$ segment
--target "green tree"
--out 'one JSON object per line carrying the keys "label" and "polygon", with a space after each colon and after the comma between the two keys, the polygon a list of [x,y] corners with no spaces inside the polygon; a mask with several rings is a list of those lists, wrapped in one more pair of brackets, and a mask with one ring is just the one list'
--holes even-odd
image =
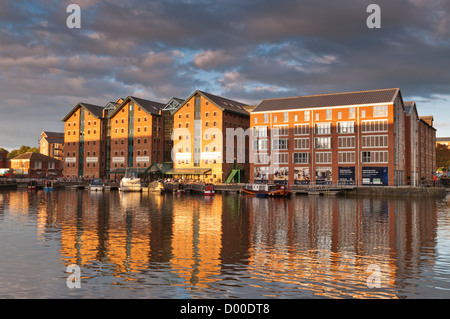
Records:
{"label": "green tree", "polygon": [[440,168],[445,167],[447,170],[449,165],[450,167],[450,149],[448,145],[442,144],[438,144],[436,148],[436,164],[438,168]]}
{"label": "green tree", "polygon": [[32,152],[39,153],[39,148],[22,145],[19,149],[12,150],[7,156],[8,158],[12,158],[21,154],[28,152]]}

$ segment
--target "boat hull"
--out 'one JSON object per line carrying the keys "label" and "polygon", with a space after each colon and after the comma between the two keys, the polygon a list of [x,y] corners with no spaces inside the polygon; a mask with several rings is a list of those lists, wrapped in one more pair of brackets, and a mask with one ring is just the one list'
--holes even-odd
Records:
{"label": "boat hull", "polygon": [[103,191],[104,189],[104,187],[102,186],[89,186],[89,191]]}
{"label": "boat hull", "polygon": [[243,194],[248,195],[259,197],[287,197],[292,195],[292,192],[288,190],[284,189],[277,190],[271,191],[256,191],[243,188],[241,191]]}

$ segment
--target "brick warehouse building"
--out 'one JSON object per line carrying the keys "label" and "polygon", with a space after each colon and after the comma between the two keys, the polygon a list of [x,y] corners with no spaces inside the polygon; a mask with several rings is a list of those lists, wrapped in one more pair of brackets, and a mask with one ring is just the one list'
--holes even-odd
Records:
{"label": "brick warehouse building", "polygon": [[[399,89],[379,90],[307,96],[264,100],[251,112],[252,144],[250,155],[253,161],[251,165],[251,182],[285,183],[298,184],[347,183],[361,185],[381,185],[398,186],[407,184],[407,176],[411,176],[411,156],[406,156],[406,115],[405,106]],[[426,162],[432,161],[433,151],[429,155],[417,153],[427,158]],[[418,178],[424,176],[422,171]]]}
{"label": "brick warehouse building", "polygon": [[110,153],[111,159],[110,164],[111,172],[118,172],[122,168],[130,167],[147,168],[150,164],[163,161],[163,146],[164,124],[162,116],[162,110],[166,104],[147,100],[131,96],[128,96],[110,115],[111,131],[110,135],[111,139]]}
{"label": "brick warehouse building", "polygon": [[[175,177],[195,178],[215,183],[225,182],[230,175],[233,169],[239,170],[243,177],[249,175],[249,164],[248,157],[242,163],[238,163],[226,161],[226,128],[234,129],[241,128],[246,131],[250,125],[249,121],[250,113],[245,110],[246,105],[242,103],[208,93],[197,90],[180,105],[174,113],[174,142],[173,157],[174,169],[172,173]],[[234,141],[233,146],[234,155],[238,153],[238,142]],[[240,145],[246,148],[244,154],[248,154],[248,142]]]}
{"label": "brick warehouse building", "polygon": [[433,116],[423,116],[419,118],[418,124],[419,136],[419,161],[420,181],[431,181],[433,178],[437,169],[436,164],[436,130],[433,126]]}
{"label": "brick warehouse building", "polygon": [[61,120],[65,122],[64,143],[64,165],[63,176],[69,178],[86,177],[84,178],[104,177],[106,164],[105,159],[106,123],[106,119],[103,114],[104,107],[80,102]]}

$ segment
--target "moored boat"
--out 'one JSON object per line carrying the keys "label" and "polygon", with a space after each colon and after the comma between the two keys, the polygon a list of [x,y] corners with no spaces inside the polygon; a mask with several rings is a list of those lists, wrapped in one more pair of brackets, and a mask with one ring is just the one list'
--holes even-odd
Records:
{"label": "moored boat", "polygon": [[48,180],[46,181],[45,182],[44,187],[44,191],[46,192],[50,192],[54,190],[54,181],[52,180]]}
{"label": "moored boat", "polygon": [[213,184],[207,183],[192,183],[187,185],[192,192],[200,193],[204,195],[205,196],[213,196],[215,195],[214,186]]}
{"label": "moored boat", "polygon": [[28,187],[27,185],[28,190],[36,190],[37,188],[37,182],[36,180],[32,180],[28,185]]}
{"label": "moored boat", "polygon": [[292,195],[292,192],[283,185],[273,184],[275,185],[267,184],[247,184],[241,189],[241,193],[246,195],[250,195],[260,197],[286,197]]}
{"label": "moored boat", "polygon": [[89,183],[89,190],[92,191],[103,191],[105,187],[105,186],[102,179],[100,178],[93,178],[91,181],[90,185]]}
{"label": "moored boat", "polygon": [[153,181],[155,182],[151,182],[148,187],[149,192],[162,192],[164,191],[164,187],[163,182],[159,181]]}
{"label": "moored boat", "polygon": [[119,186],[119,190],[121,191],[128,192],[139,192],[142,190],[141,181],[139,177],[138,179],[136,172],[132,170],[127,170],[125,175],[120,182]]}

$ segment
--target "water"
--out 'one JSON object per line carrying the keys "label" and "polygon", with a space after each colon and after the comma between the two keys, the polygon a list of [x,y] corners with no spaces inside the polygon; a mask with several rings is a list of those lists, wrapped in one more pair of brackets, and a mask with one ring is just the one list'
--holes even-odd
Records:
{"label": "water", "polygon": [[[17,190],[0,192],[0,298],[284,298],[450,298],[450,196],[442,200],[428,199],[346,198],[299,196],[288,199],[265,199],[234,195],[217,195],[212,198],[190,195],[105,192],[92,194],[87,191],[60,190],[50,193]],[[81,272],[81,289],[68,289],[67,284],[67,265],[79,264]],[[367,287],[371,284],[376,283],[376,288]]]}

